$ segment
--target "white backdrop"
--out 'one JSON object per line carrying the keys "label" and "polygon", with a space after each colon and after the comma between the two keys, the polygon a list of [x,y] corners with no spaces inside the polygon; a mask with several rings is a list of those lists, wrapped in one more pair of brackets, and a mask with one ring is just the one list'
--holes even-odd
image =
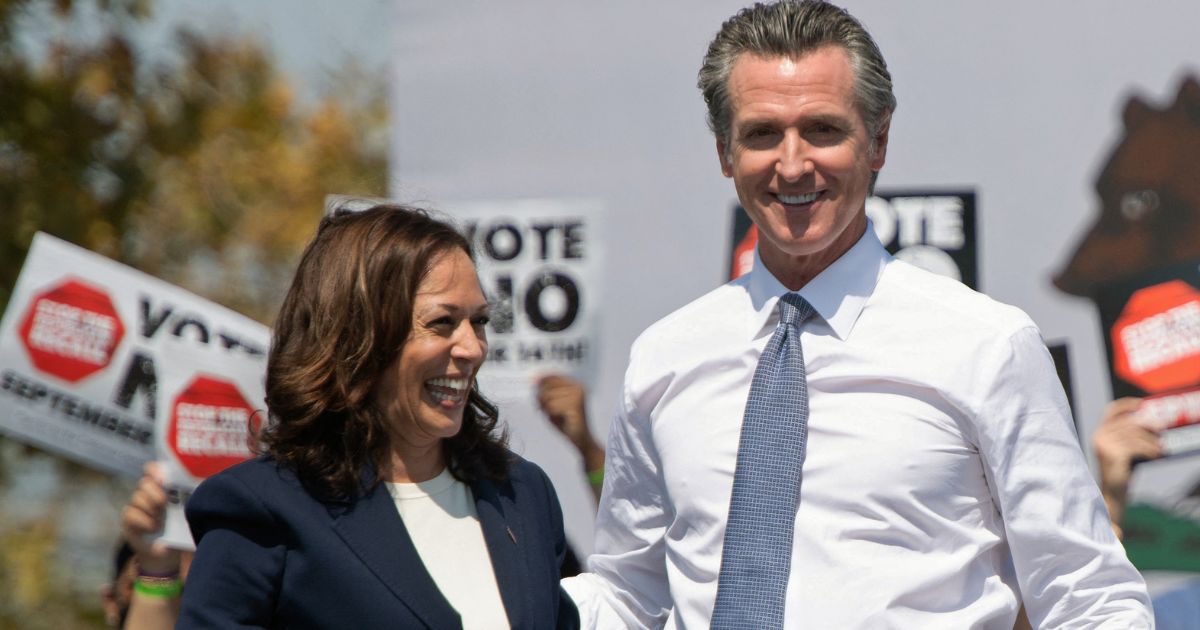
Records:
{"label": "white backdrop", "polygon": [[[603,437],[614,407],[629,344],[646,325],[718,284],[725,273],[732,185],[721,176],[694,79],[708,40],[742,2],[681,0],[568,3],[543,0],[498,3],[468,0],[446,4],[397,2],[393,46],[393,197],[445,208],[453,202],[544,197],[597,198],[606,205],[609,237],[599,372],[590,406],[595,430]],[[879,189],[975,189],[978,194],[981,291],[1027,310],[1049,341],[1069,343],[1077,414],[1087,439],[1110,395],[1098,318],[1092,303],[1060,294],[1049,282],[1099,211],[1092,182],[1122,130],[1119,111],[1134,91],[1158,107],[1172,101],[1183,74],[1200,71],[1200,46],[1195,44],[1200,2],[1179,0],[1143,4],[1117,0],[1069,3],[1016,0],[1006,3],[860,0],[845,3],[874,35],[888,61],[899,102]],[[580,550],[590,550],[591,523],[581,484],[562,478],[578,463],[568,456],[548,465],[565,498],[569,532]],[[543,439],[544,421],[539,418],[508,418],[519,440]],[[1158,468],[1169,478],[1170,463]]]}

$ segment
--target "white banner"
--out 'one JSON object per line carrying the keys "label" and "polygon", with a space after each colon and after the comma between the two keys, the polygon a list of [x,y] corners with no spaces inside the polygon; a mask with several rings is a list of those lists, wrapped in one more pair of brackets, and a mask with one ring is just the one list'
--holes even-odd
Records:
{"label": "white banner", "polygon": [[[263,378],[270,333],[264,325],[168,283],[40,232],[36,235],[0,327],[0,432],[96,469],[129,476],[140,475],[143,463],[153,458],[167,461],[173,499],[182,498],[202,478],[249,455],[247,421],[254,410],[264,408]],[[191,542],[185,528],[171,541],[185,545]],[[170,518],[182,525],[178,509]]]}
{"label": "white banner", "polygon": [[502,421],[510,428],[512,449],[543,467],[554,481],[564,509],[567,531],[577,550],[590,553],[594,500],[584,478],[581,461],[572,445],[549,423],[536,404],[536,381],[542,376],[558,372],[589,384],[596,373],[603,277],[604,208],[597,200],[531,199],[523,200],[458,202],[444,206],[474,247],[481,283],[491,305],[491,321],[488,327],[489,356],[478,377],[482,393],[500,407]]}

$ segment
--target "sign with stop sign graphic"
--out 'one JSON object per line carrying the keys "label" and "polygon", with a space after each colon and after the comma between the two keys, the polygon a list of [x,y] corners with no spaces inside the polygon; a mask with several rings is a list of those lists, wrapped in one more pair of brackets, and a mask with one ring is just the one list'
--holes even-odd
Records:
{"label": "sign with stop sign graphic", "polygon": [[1186,387],[1200,383],[1200,292],[1183,280],[1170,280],[1138,290],[1131,295],[1111,329],[1111,340],[1113,352],[1113,372],[1120,378],[1148,393],[1155,393]]}
{"label": "sign with stop sign graphic", "polygon": [[38,295],[32,300],[19,328],[20,341],[28,353],[31,362],[36,369],[70,383],[75,383],[108,367],[125,333],[125,329],[108,294],[101,290],[76,279],[70,279]]}
{"label": "sign with stop sign graphic", "polygon": [[166,441],[168,447],[188,474],[197,479],[204,479],[230,466],[253,456],[251,431],[258,429],[259,421],[255,411],[234,384],[222,379],[203,375],[197,377],[180,393],[171,406]]}

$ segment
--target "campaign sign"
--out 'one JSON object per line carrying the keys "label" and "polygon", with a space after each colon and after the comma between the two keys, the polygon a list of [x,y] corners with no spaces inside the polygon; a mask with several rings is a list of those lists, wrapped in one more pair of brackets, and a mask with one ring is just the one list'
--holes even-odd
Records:
{"label": "campaign sign", "polygon": [[192,540],[182,509],[194,488],[204,479],[256,454],[256,433],[266,419],[263,358],[245,354],[221,357],[197,347],[179,348],[177,360],[163,366],[159,391],[160,406],[163,410],[156,439],[156,457],[165,466],[169,503],[163,540],[170,546],[187,549],[191,547]]}
{"label": "campaign sign", "polygon": [[489,350],[486,369],[494,372],[523,373],[555,371],[577,374],[591,369],[594,364],[600,262],[599,206],[592,202],[563,200],[525,200],[521,201],[455,204],[450,210],[475,249],[482,284],[491,306],[491,321],[488,327]]}
{"label": "campaign sign", "polygon": [[[866,213],[880,242],[897,258],[922,268],[960,281],[974,289],[978,288],[976,232],[976,195],[973,191],[949,192],[877,192],[866,200]],[[752,267],[754,250],[758,233],[742,207],[735,205],[729,264],[731,280],[745,273]]]}
{"label": "campaign sign", "polygon": [[511,430],[510,443],[515,450],[543,467],[554,481],[564,510],[568,535],[576,549],[590,550],[595,507],[575,449],[547,420],[536,403],[536,382],[540,376],[552,373],[568,375],[591,387],[595,382],[599,347],[599,313],[602,308],[604,213],[599,202],[568,199],[537,199],[533,200],[503,200],[447,204],[447,210],[474,247],[482,287],[489,300],[492,312],[487,330],[489,355],[477,379],[482,393],[498,404],[504,424]]}
{"label": "campaign sign", "polygon": [[[205,392],[220,391],[196,377],[200,374],[213,374],[245,391],[244,401],[260,401],[270,331],[261,324],[175,286],[40,232],[35,238],[0,325],[0,403],[7,412],[0,415],[0,431],[11,438],[25,442],[97,469],[130,476],[140,475],[143,463],[156,457],[156,437],[171,421],[176,426],[196,426],[200,412],[185,407],[182,415],[164,396],[194,383],[190,402],[203,403]],[[193,442],[203,437],[227,450],[223,465],[246,454],[209,434],[186,433]],[[195,469],[208,475],[220,466],[214,462]],[[232,423],[232,415],[225,410],[218,421]]]}
{"label": "campaign sign", "polygon": [[1200,289],[1200,261],[1158,269],[1101,287],[1096,299],[1105,335],[1114,398],[1134,396],[1146,399],[1138,413],[1150,427],[1158,431],[1165,452],[1170,455],[1200,451]]}
{"label": "campaign sign", "polygon": [[1157,477],[1138,476],[1155,481],[1130,488],[1128,507],[1122,520],[1125,548],[1134,565],[1144,570],[1200,571],[1200,557],[1195,552],[1200,546],[1200,457],[1193,456],[1200,451],[1200,290],[1200,261],[1155,269],[1100,286],[1096,298],[1109,361],[1109,371],[1114,399],[1129,396],[1143,398],[1137,412],[1137,420],[1157,433],[1165,458],[1137,464],[1137,471],[1153,467]]}

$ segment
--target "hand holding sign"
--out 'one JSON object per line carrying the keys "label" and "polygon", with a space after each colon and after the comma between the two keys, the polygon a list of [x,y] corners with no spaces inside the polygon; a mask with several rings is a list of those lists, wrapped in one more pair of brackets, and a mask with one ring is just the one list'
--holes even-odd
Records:
{"label": "hand holding sign", "polygon": [[144,468],[144,473],[128,503],[121,512],[121,531],[125,541],[129,544],[142,571],[153,573],[163,573],[178,572],[180,565],[180,552],[155,538],[163,531],[168,498],[164,485],[164,474],[161,464],[149,461]]}

